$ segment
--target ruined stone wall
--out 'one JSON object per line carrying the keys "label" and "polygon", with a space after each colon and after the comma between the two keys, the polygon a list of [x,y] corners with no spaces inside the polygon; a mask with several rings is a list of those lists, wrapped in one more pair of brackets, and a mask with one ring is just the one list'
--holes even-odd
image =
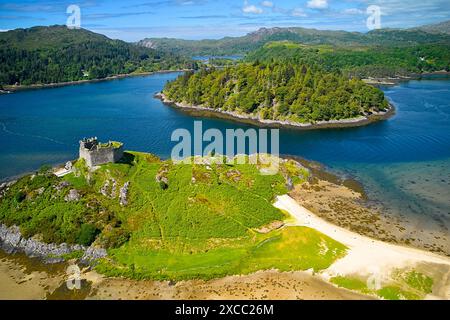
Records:
{"label": "ruined stone wall", "polygon": [[81,146],[80,147],[80,158],[85,158],[87,166],[91,167],[103,164],[112,162],[113,163],[119,161],[123,156],[123,146],[116,148],[111,147],[109,148],[96,148],[91,151]]}

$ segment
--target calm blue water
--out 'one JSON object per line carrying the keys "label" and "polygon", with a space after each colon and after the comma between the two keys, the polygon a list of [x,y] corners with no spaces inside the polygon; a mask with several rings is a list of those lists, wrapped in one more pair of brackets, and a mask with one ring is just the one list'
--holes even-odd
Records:
{"label": "calm blue water", "polygon": [[[450,220],[450,80],[435,80],[411,81],[391,88],[384,88],[386,95],[397,107],[397,115],[389,120],[358,128],[309,131],[280,130],[280,150],[282,154],[292,154],[321,162],[339,172],[348,173],[360,179],[367,188],[371,197],[380,201],[387,209],[400,214],[432,214],[435,219],[447,224]],[[161,89],[165,82],[174,78],[177,74],[160,74],[48,89],[31,90],[0,96],[0,179],[36,169],[45,164],[60,163],[77,157],[78,139],[89,136],[97,136],[102,140],[118,140],[124,142],[127,149],[151,152],[167,158],[174,144],[170,140],[171,132],[177,128],[192,128],[194,119],[186,114],[163,105],[159,100],[153,99],[153,94]],[[224,129],[248,126],[218,119],[203,119],[203,127]]]}
{"label": "calm blue water", "polygon": [[237,55],[228,55],[224,56],[193,56],[192,59],[195,60],[205,62],[209,61],[211,59],[222,59],[239,60],[243,58],[243,56]]}

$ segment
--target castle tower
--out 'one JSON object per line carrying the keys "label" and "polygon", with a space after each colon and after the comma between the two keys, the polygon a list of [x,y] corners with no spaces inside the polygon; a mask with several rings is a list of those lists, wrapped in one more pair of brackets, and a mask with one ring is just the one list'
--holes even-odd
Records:
{"label": "castle tower", "polygon": [[85,159],[86,165],[90,168],[103,164],[108,163],[114,163],[120,160],[123,156],[123,144],[119,142],[110,141],[107,143],[99,143],[97,137],[91,137],[93,138],[84,139],[80,141],[79,155],[80,159]]}

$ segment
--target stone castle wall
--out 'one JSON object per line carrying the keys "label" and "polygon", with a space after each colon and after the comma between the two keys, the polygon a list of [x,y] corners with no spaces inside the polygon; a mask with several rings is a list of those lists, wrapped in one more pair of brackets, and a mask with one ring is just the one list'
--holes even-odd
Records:
{"label": "stone castle wall", "polygon": [[85,143],[80,142],[80,148],[79,152],[80,158],[85,159],[87,167],[91,167],[111,162],[114,163],[120,160],[123,156],[124,151],[123,150],[123,145],[116,147],[111,146],[109,147],[101,147],[95,146],[91,149],[87,149],[84,144]]}

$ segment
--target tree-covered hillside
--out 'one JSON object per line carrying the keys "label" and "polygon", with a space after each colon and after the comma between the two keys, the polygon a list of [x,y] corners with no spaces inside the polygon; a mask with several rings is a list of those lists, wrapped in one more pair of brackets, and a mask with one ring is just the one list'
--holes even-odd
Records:
{"label": "tree-covered hillside", "polygon": [[35,27],[27,29],[19,29],[0,33],[0,85],[9,85],[18,84],[23,85],[52,83],[90,79],[97,79],[120,74],[126,74],[136,72],[146,72],[170,69],[193,68],[191,60],[176,55],[134,45],[118,40],[111,40],[105,36],[82,29],[76,30],[69,29],[64,26],[52,26],[50,27]]}
{"label": "tree-covered hillside", "polygon": [[208,70],[204,69],[197,73],[186,73],[174,81],[167,84],[163,91],[167,98],[173,101],[186,103],[192,105],[202,105],[209,108],[240,112],[257,115],[262,119],[287,120],[302,122],[352,118],[375,111],[385,110],[389,106],[382,91],[368,85],[357,79],[349,79],[337,73],[326,72],[317,67],[284,61],[267,63],[262,62],[245,63],[219,70],[212,69]]}
{"label": "tree-covered hillside", "polygon": [[413,73],[431,72],[443,70],[450,71],[450,45],[440,44],[425,44],[402,47],[374,47],[344,48],[335,47],[328,45],[304,45],[284,41],[269,43],[259,49],[247,54],[246,61],[258,61],[269,62],[275,60],[281,62],[301,63],[318,65],[328,71],[341,71],[350,76],[362,77],[375,76],[390,76],[407,75]]}
{"label": "tree-covered hillside", "polygon": [[298,43],[313,45],[324,44],[342,47],[381,46],[391,46],[402,47],[420,44],[441,43],[446,44],[450,44],[450,35],[437,33],[429,33],[423,30],[413,29],[388,29],[374,30],[366,33],[310,29],[294,27],[288,28],[264,28],[241,37],[226,37],[222,39],[214,40],[188,40],[164,38],[148,38],[138,42],[139,45],[150,48],[166,50],[174,53],[183,54],[188,56],[245,54],[262,46],[269,42],[278,41],[292,41]]}

